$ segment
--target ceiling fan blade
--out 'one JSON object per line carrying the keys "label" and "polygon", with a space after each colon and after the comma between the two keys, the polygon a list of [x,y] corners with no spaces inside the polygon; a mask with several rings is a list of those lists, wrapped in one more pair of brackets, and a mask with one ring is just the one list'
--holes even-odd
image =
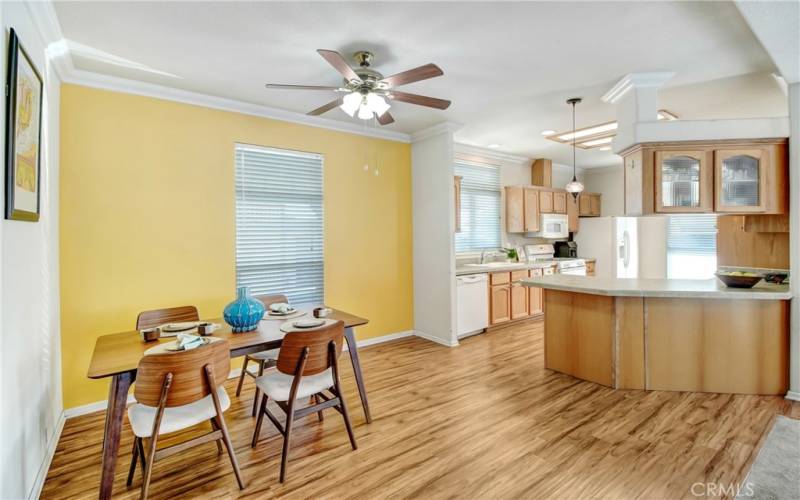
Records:
{"label": "ceiling fan blade", "polygon": [[331,91],[335,91],[339,90],[339,87],[329,86],[297,85],[271,84],[265,84],[265,87],[269,89],[301,90],[312,90]]}
{"label": "ceiling fan blade", "polygon": [[392,115],[387,111],[382,115],[378,116],[377,119],[378,123],[382,125],[387,125],[392,123],[395,121]]}
{"label": "ceiling fan blade", "polygon": [[444,110],[450,106],[451,101],[442,99],[396,91],[391,91],[389,97],[395,100],[408,103]]}
{"label": "ceiling fan blade", "polygon": [[444,74],[442,70],[436,65],[431,63],[409,70],[385,78],[381,81],[392,87],[403,85],[440,76]]}
{"label": "ceiling fan blade", "polygon": [[339,106],[343,103],[343,98],[339,98],[309,112],[306,114],[313,116],[320,115],[335,108]]}
{"label": "ceiling fan blade", "polygon": [[346,80],[350,81],[352,80],[361,81],[361,79],[354,71],[342,56],[338,52],[330,50],[318,49],[317,52],[342,75]]}

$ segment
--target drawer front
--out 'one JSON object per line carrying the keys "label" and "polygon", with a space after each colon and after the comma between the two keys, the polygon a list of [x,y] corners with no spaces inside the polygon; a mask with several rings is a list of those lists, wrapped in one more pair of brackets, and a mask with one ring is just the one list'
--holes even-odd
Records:
{"label": "drawer front", "polygon": [[491,285],[509,284],[511,280],[509,272],[500,272],[496,273],[490,273],[490,281]]}
{"label": "drawer front", "polygon": [[514,282],[524,279],[528,277],[528,270],[518,270],[520,271],[515,271],[511,273],[511,281]]}

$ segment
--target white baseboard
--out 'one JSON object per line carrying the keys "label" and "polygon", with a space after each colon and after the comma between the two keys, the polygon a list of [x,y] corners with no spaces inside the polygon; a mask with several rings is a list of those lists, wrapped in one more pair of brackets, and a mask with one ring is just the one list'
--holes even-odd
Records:
{"label": "white baseboard", "polygon": [[66,412],[62,411],[59,417],[54,430],[49,439],[45,456],[37,473],[36,478],[30,491],[28,497],[29,500],[37,499],[40,497],[45,481],[48,472],[51,464],[61,436],[66,418]]}
{"label": "white baseboard", "polygon": [[787,399],[795,401],[800,401],[800,392],[796,391],[788,391],[785,396],[785,399]]}
{"label": "white baseboard", "polygon": [[[67,419],[92,413],[98,411],[107,409],[107,400],[103,400],[64,410],[63,417]],[[416,333],[412,330],[404,331],[358,341],[357,344],[359,348],[365,347],[412,336]],[[241,368],[236,368],[231,370],[228,378],[238,378],[241,373]],[[127,404],[134,402],[133,395],[128,395]]]}
{"label": "white baseboard", "polygon": [[449,347],[454,347],[459,345],[458,340],[454,339],[449,342],[445,340],[435,336],[426,333],[419,330],[415,330],[414,335],[427,340]]}

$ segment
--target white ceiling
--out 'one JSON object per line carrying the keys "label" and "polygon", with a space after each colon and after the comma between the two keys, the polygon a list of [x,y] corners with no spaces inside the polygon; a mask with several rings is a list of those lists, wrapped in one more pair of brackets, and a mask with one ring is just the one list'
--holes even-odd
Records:
{"label": "white ceiling", "polygon": [[[456,139],[479,147],[498,142],[501,151],[532,157],[549,157],[560,163],[571,164],[571,149],[541,138],[543,129],[569,130],[571,114],[564,100],[577,94],[585,99],[578,109],[578,127],[615,119],[613,106],[601,102],[600,96],[626,73],[665,70],[678,72],[662,93],[662,106],[685,118],[713,118],[787,115],[786,98],[770,74],[776,68],[732,3],[726,2],[464,2],[422,3],[400,2],[307,3],[293,2],[211,3],[59,2],[55,6],[65,39],[69,39],[76,68],[304,113],[336,97],[320,92],[265,90],[263,83],[339,85],[342,78],[314,51],[318,48],[334,49],[346,54],[365,49],[375,52],[374,68],[387,75],[434,61],[444,70],[445,76],[403,87],[404,91],[450,99],[454,104],[445,112],[395,102],[391,110],[397,122],[387,128],[407,134],[446,120],[464,124]],[[619,162],[610,152],[579,151],[579,167],[597,167]],[[324,116],[343,121],[354,120],[336,108]]]}

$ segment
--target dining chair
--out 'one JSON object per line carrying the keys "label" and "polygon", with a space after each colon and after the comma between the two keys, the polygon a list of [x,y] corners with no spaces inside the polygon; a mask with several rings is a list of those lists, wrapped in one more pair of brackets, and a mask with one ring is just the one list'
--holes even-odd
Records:
{"label": "dining chair", "polygon": [[[264,393],[260,406],[251,446],[256,447],[265,414],[284,437],[279,482],[284,482],[286,472],[293,422],[297,419],[316,412],[322,421],[322,410],[333,407],[342,415],[352,448],[356,450],[357,446],[346,405],[341,389],[338,360],[342,350],[344,322],[338,321],[327,326],[312,330],[288,332],[284,338],[277,359],[277,369],[256,379],[256,384]],[[287,415],[283,426],[266,406],[270,397]],[[316,403],[300,408],[296,408],[297,400],[312,397]]]}
{"label": "dining chair", "polygon": [[[152,470],[155,462],[191,447],[215,441],[219,447],[219,441],[224,442],[240,489],[245,487],[223,415],[231,403],[223,384],[230,370],[230,357],[228,341],[218,340],[192,350],[177,352],[168,352],[146,355],[139,362],[134,393],[135,403],[128,407],[128,418],[135,437],[127,485],[131,485],[138,458],[141,462],[143,472],[141,499],[147,499]],[[158,436],[179,431],[210,420],[212,424],[212,432],[157,450]],[[149,444],[145,450],[143,439],[149,439]]]}
{"label": "dining chair", "polygon": [[177,307],[143,311],[138,315],[136,325],[137,330],[159,326],[167,323],[182,322],[199,321],[199,315],[196,306],[182,306]]}
{"label": "dining chair", "polygon": [[[274,349],[253,353],[246,355],[241,371],[236,391],[236,396],[239,397],[241,392],[245,376],[249,376],[255,379],[263,375],[266,368],[274,366],[277,358],[279,349]],[[262,301],[268,313],[271,304],[280,303],[288,303],[287,297],[282,294],[274,294],[270,295],[257,295],[253,298]],[[251,416],[255,417],[257,412],[260,395],[260,390],[256,385]],[[257,371],[254,373],[247,370],[247,366],[250,361],[257,363]]]}

